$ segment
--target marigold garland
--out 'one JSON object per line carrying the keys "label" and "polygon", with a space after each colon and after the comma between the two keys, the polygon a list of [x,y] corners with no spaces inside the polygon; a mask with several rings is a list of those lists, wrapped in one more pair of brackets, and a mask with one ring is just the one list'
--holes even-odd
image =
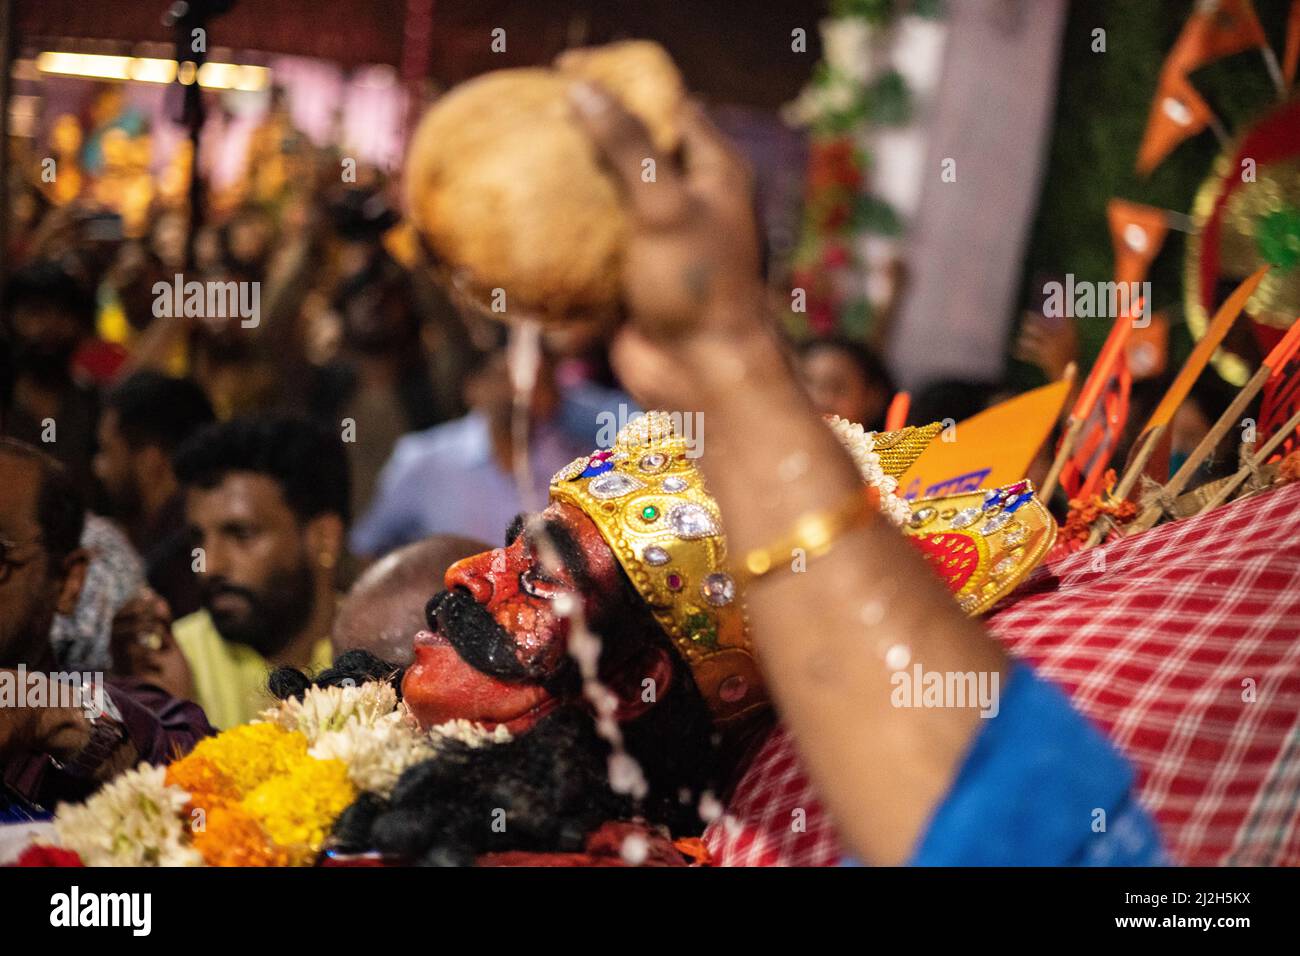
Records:
{"label": "marigold garland", "polygon": [[256,788],[242,803],[242,807],[257,820],[272,841],[289,852],[294,863],[307,864],[320,850],[335,820],[357,798],[357,791],[349,778],[346,765],[340,760],[320,760],[304,756],[303,760],[288,773],[271,778]]}
{"label": "marigold garland", "polygon": [[304,735],[295,731],[288,731],[274,724],[259,722],[236,727],[200,742],[191,753],[168,767],[170,779],[189,781],[187,789],[216,793],[240,800],[267,779],[285,773],[307,756],[308,742]]}
{"label": "marigold garland", "polygon": [[192,841],[208,866],[244,867],[287,866],[293,861],[289,852],[273,844],[259,822],[240,806],[209,794],[202,828],[195,825]]}
{"label": "marigold garland", "polygon": [[1069,512],[1065,524],[1062,528],[1061,539],[1069,550],[1076,551],[1084,547],[1092,532],[1094,523],[1104,514],[1117,524],[1126,524],[1137,515],[1137,506],[1127,499],[1114,498],[1113,492],[1117,479],[1115,469],[1109,469],[1104,476],[1102,484],[1104,490],[1086,500],[1075,499],[1069,501]]}
{"label": "marigold garland", "polygon": [[283,703],[263,713],[263,720],[239,726],[200,742],[193,751],[165,768],[140,765],[79,805],[60,805],[54,822],[67,860],[80,859],[92,865],[306,866],[315,861],[340,814],[364,792],[386,795],[406,768],[435,754],[445,740],[454,738],[475,746],[491,746],[511,739],[502,727],[488,733],[481,725],[459,720],[424,732],[386,682],[368,682],[357,688],[310,688],[301,699]]}
{"label": "marigold garland", "polygon": [[1300,449],[1288,455],[1280,461],[1277,482],[1282,483],[1292,482],[1300,479]]}

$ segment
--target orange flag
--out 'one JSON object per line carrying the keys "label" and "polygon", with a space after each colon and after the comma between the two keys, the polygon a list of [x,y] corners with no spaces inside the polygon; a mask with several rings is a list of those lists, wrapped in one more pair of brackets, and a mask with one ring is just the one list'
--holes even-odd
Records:
{"label": "orange flag", "polygon": [[[1300,409],[1300,318],[1296,319],[1287,333],[1266,359],[1265,363],[1272,372],[1264,388],[1257,437],[1257,442],[1262,444]],[[1297,434],[1293,434],[1283,442],[1273,460],[1286,456],[1300,446]]]}
{"label": "orange flag", "polygon": [[1062,469],[1059,481],[1070,499],[1089,497],[1096,492],[1106,468],[1121,439],[1127,419],[1131,376],[1127,359],[1127,344],[1133,325],[1130,312],[1117,317],[1099,355],[1083,385],[1070,416],[1071,420],[1084,423],[1072,452]]}
{"label": "orange flag", "polygon": [[950,440],[938,439],[932,442],[899,480],[899,493],[910,499],[961,493],[1013,483],[1025,477],[1032,462],[1057,421],[1070,392],[1073,378],[1067,377],[1008,399],[956,424]]}
{"label": "orange flag", "polygon": [[1254,48],[1267,46],[1267,40],[1254,9],[1252,0],[1212,0],[1212,2],[1198,2],[1166,59],[1164,68],[1186,76],[1200,68],[1219,59]]}
{"label": "orange flag", "polygon": [[1115,258],[1115,278],[1121,282],[1139,282],[1146,279],[1150,266],[1160,251],[1168,230],[1166,213],[1158,208],[1113,198],[1108,204],[1107,215]]}
{"label": "orange flag", "polygon": [[[1145,281],[1152,263],[1159,253],[1168,232],[1166,213],[1162,209],[1113,198],[1108,204],[1107,213],[1115,260],[1115,278],[1117,282],[1131,284]],[[1168,321],[1164,313],[1156,313],[1145,326],[1133,328],[1127,347],[1128,362],[1133,379],[1144,379],[1156,377],[1163,373],[1166,364],[1168,340]],[[1128,301],[1136,301],[1138,295],[1130,294]]]}
{"label": "orange flag", "polygon": [[1140,175],[1147,176],[1182,142],[1204,130],[1211,122],[1212,112],[1184,74],[1166,70],[1162,73],[1139,150],[1136,167]]}
{"label": "orange flag", "polygon": [[1286,31],[1283,65],[1283,74],[1285,83],[1288,88],[1294,83],[1297,71],[1297,66],[1300,62],[1300,0],[1293,0],[1290,9]]}
{"label": "orange flag", "polygon": [[[1144,436],[1157,427],[1170,425],[1175,414],[1210,361],[1214,353],[1241,313],[1249,298],[1271,267],[1266,265],[1256,270],[1235,289],[1217,310],[1204,335],[1197,344],[1135,441],[1131,453],[1137,449]],[[1163,483],[1168,480],[1172,438],[1172,430],[1166,427],[1142,472],[1155,481]],[[1131,497],[1137,494],[1138,486],[1135,482],[1129,492]]]}
{"label": "orange flag", "polygon": [[900,391],[892,399],[886,413],[884,426],[886,431],[896,431],[901,429],[905,426],[910,406],[910,393],[906,391]]}

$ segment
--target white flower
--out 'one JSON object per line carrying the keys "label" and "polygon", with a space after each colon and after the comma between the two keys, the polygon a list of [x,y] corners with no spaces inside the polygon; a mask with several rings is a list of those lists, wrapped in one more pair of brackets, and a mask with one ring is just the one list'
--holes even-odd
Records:
{"label": "white flower", "polygon": [[498,724],[491,732],[482,724],[459,718],[430,728],[428,734],[437,742],[448,740],[455,740],[474,748],[510,742],[514,738],[503,725]]}
{"label": "white flower", "polygon": [[138,768],[123,773],[81,804],[59,804],[53,824],[63,847],[77,852],[86,866],[198,866],[204,864],[201,855],[189,844],[184,809],[190,795],[181,788],[164,784],[165,768],[142,763]]}
{"label": "white flower", "polygon": [[897,481],[894,477],[885,474],[878,455],[874,453],[874,433],[866,432],[862,426],[836,416],[827,416],[827,423],[853,459],[865,483],[880,492],[880,510],[891,522],[900,527],[910,518],[911,510],[906,501],[896,495]]}
{"label": "white flower", "polygon": [[276,707],[263,711],[262,718],[289,730],[296,730],[302,733],[314,744],[323,733],[341,729],[351,721],[364,726],[372,726],[395,711],[397,706],[396,691],[386,681],[367,681],[355,686],[310,687],[304,694],[302,700],[290,699],[283,701]]}
{"label": "white flower", "polygon": [[344,762],[350,779],[357,789],[388,796],[403,772],[411,766],[433,756],[436,750],[435,742],[425,735],[400,712],[391,712],[372,724],[365,724],[353,717],[340,728],[320,733],[308,753],[316,759],[338,759]]}
{"label": "white flower", "polygon": [[349,718],[342,726],[321,732],[308,751],[315,759],[339,759],[346,765],[350,781],[361,790],[388,796],[403,772],[415,764],[434,757],[447,741],[454,740],[475,748],[508,742],[513,738],[503,725],[489,731],[483,725],[463,719],[457,719],[422,731],[408,709],[401,707],[368,724],[355,717]]}

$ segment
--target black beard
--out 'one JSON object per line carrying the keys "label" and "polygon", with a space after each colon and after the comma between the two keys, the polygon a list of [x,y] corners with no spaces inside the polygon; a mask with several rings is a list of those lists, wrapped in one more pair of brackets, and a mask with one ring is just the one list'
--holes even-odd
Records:
{"label": "black beard", "polygon": [[332,844],[337,851],[348,853],[374,851],[424,865],[473,865],[479,856],[492,852],[582,852],[587,837],[606,822],[642,817],[651,825],[664,825],[674,837],[698,835],[704,827],[697,808],[703,792],[714,788],[714,755],[710,717],[693,683],[688,681],[641,717],[623,726],[627,752],[640,762],[650,789],[643,801],[613,791],[608,780],[609,744],[597,735],[592,717],[577,706],[565,706],[510,742],[477,748],[451,742],[434,758],[412,767],[402,775],[389,800],[365,793],[336,822]]}
{"label": "black beard", "polygon": [[261,594],[224,582],[209,583],[205,590],[205,606],[214,590],[224,590],[239,594],[247,600],[250,609],[247,614],[236,617],[220,614],[209,607],[209,612],[218,631],[223,639],[249,646],[268,659],[287,647],[310,619],[315,606],[315,584],[308,565],[301,563],[293,569],[276,573],[269,578]]}

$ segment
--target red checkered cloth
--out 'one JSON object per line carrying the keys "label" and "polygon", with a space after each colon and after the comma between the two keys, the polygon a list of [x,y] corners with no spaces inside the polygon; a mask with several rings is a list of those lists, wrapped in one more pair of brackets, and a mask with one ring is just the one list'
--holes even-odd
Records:
{"label": "red checkered cloth", "polygon": [[[1136,767],[1140,800],[1153,813],[1173,860],[1186,865],[1300,865],[1300,484],[1294,484],[1055,561],[1039,569],[986,623],[1008,649],[1069,692],[1076,707],[1102,727]],[[788,732],[774,729],[740,782],[724,816],[709,826],[704,838],[717,865],[832,865],[841,855],[830,822],[799,765]]]}

